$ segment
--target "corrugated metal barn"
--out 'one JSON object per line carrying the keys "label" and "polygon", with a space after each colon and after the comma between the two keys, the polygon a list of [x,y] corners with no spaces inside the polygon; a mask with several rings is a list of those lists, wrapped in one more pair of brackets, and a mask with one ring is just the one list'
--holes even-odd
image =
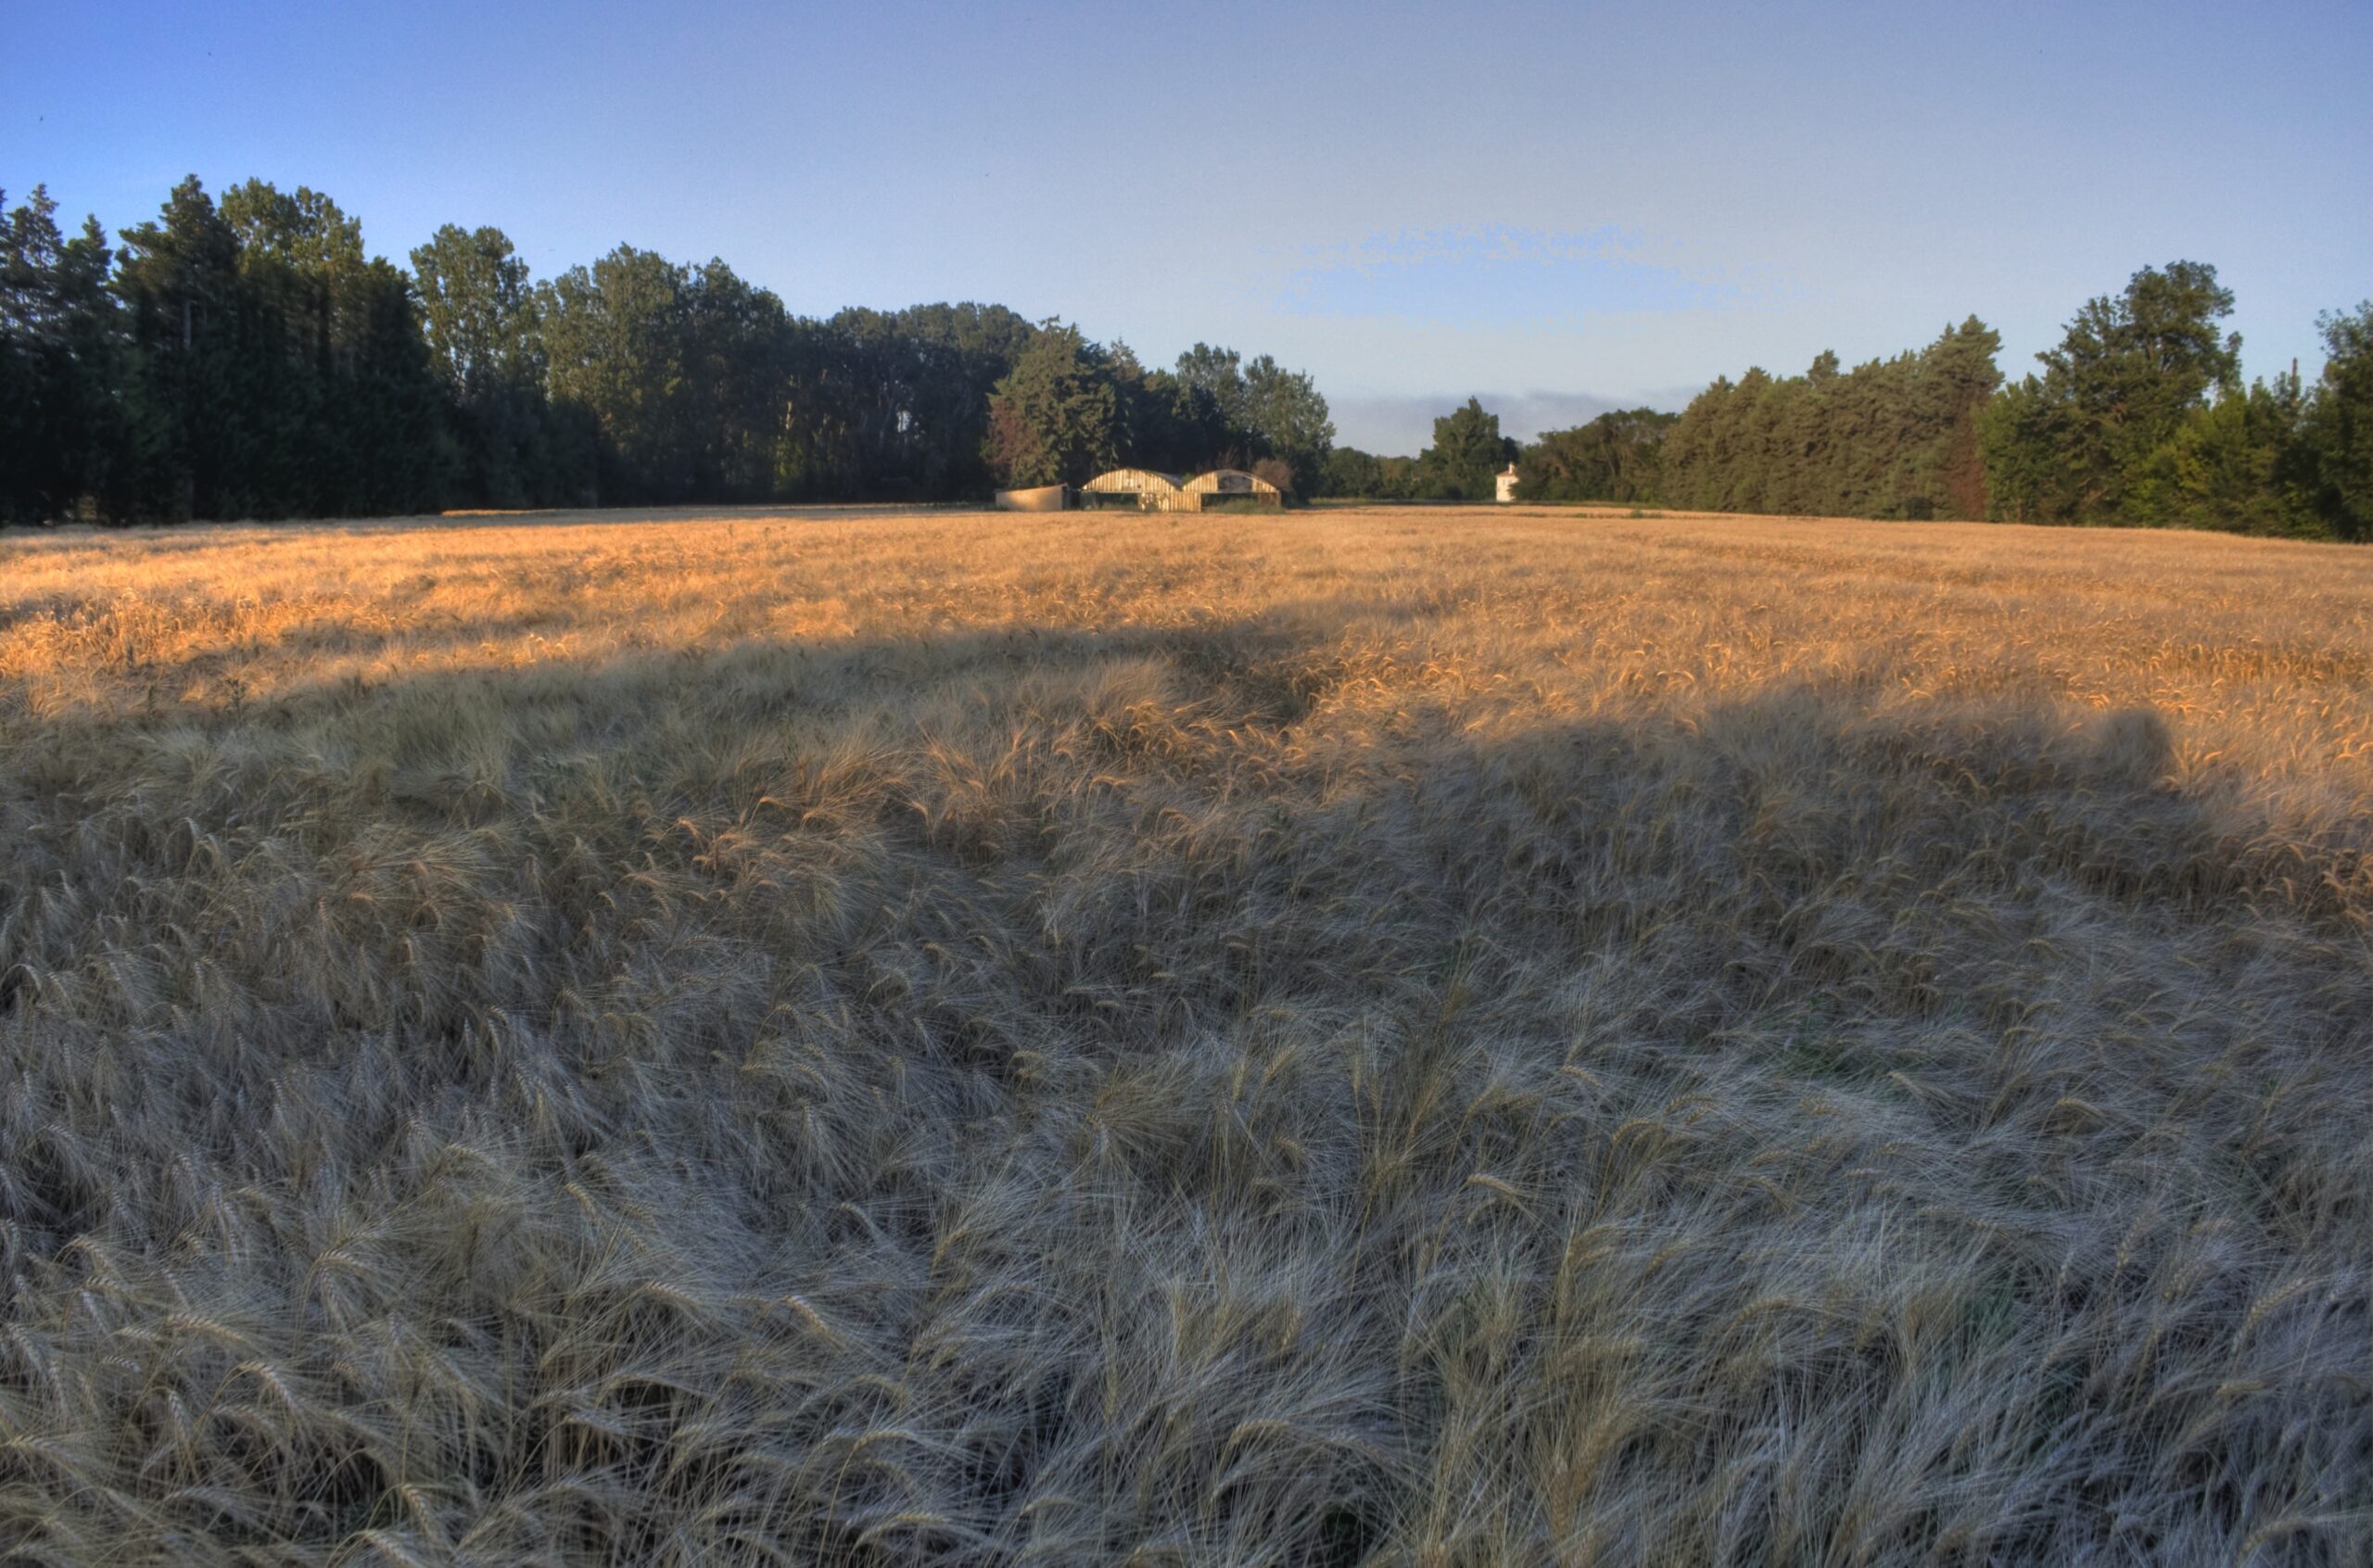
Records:
{"label": "corrugated metal barn", "polygon": [[1213,470],[1184,480],[1155,471],[1123,467],[1106,472],[1078,487],[1055,486],[996,492],[996,504],[999,510],[1029,511],[1115,508],[1150,512],[1190,512],[1242,508],[1281,510],[1285,497],[1276,486],[1237,468]]}
{"label": "corrugated metal barn", "polygon": [[1283,494],[1276,486],[1251,474],[1238,469],[1218,469],[1196,475],[1185,483],[1182,493],[1195,499],[1188,510],[1208,510],[1220,506],[1244,506],[1270,509],[1283,508]]}
{"label": "corrugated metal barn", "polygon": [[1114,469],[1099,474],[1080,487],[1082,506],[1133,506],[1140,510],[1155,511],[1182,510],[1175,503],[1183,489],[1177,476],[1144,469],[1125,467]]}

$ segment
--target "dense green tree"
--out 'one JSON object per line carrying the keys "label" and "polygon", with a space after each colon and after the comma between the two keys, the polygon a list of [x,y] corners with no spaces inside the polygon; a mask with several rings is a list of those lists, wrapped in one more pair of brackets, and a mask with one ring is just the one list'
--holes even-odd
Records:
{"label": "dense green tree", "polygon": [[599,496],[613,503],[758,499],[776,493],[797,347],[793,323],[775,295],[744,283],[719,259],[695,269],[626,245],[590,265],[572,268],[539,290],[538,306],[552,398],[564,410],[582,410],[601,435]]}
{"label": "dense green tree", "polygon": [[1386,499],[1383,463],[1376,455],[1355,448],[1339,446],[1331,449],[1324,468],[1317,493],[1337,497],[1368,499]]}
{"label": "dense green tree", "polygon": [[1823,351],[1801,377],[1776,378],[1755,367],[1734,383],[1721,378],[1701,394],[1666,431],[1658,451],[1658,498],[1671,505],[1715,510],[1895,518],[1975,517],[1986,509],[1979,432],[1999,377],[1995,365],[1999,335],[1973,316],[1919,350],[1843,370],[1834,353]]}
{"label": "dense green tree", "polygon": [[269,422],[275,399],[267,371],[281,351],[277,323],[259,322],[239,272],[239,239],[194,174],[175,187],[157,220],[123,232],[116,285],[126,316],[130,365],[127,397],[133,429],[127,500],[142,515],[183,518],[250,516],[260,512],[260,476],[269,464]]}
{"label": "dense green tree", "polygon": [[1416,462],[1418,495],[1429,499],[1489,500],[1495,495],[1495,475],[1518,456],[1517,444],[1501,434],[1499,416],[1482,410],[1478,400],[1471,397],[1465,405],[1433,422],[1433,443],[1421,452]]}
{"label": "dense green tree", "polygon": [[2331,312],[2318,319],[2328,355],[2326,365],[2305,411],[2294,471],[2315,516],[2333,536],[2353,540],[2373,539],[2373,301],[2367,301],[2350,312]]}
{"label": "dense green tree", "polygon": [[1678,421],[1678,415],[1643,407],[1604,413],[1582,426],[1545,433],[1518,455],[1519,496],[1528,500],[1637,502],[1656,501],[1661,449],[1665,436]]}
{"label": "dense green tree", "polygon": [[324,195],[301,186],[286,194],[268,183],[252,179],[223,193],[219,216],[235,238],[247,362],[243,378],[253,399],[243,483],[252,507],[264,515],[381,513],[440,505],[454,461],[447,427],[444,392],[431,361],[407,275],[364,249],[361,224]]}
{"label": "dense green tree", "polygon": [[240,318],[245,325],[241,382],[247,390],[248,435],[239,474],[247,507],[260,515],[319,514],[335,510],[330,496],[340,487],[336,473],[355,452],[337,425],[342,410],[336,397],[338,339],[351,337],[352,323],[339,321],[339,308],[363,264],[360,225],[326,198],[304,187],[286,195],[266,183],[251,180],[224,191],[218,212],[235,240]]}
{"label": "dense green tree", "polygon": [[1988,502],[1982,447],[1982,431],[1986,409],[2003,381],[1996,360],[2001,346],[2000,335],[1972,314],[1920,355],[1914,364],[1912,418],[1918,436],[1906,445],[1897,491],[1906,498],[1907,511],[1958,519],[1977,519],[1987,515]]}
{"label": "dense green tree", "polygon": [[[5,227],[17,324],[0,347],[0,512],[45,516],[93,492],[123,515],[206,517],[400,510],[453,500],[489,506],[869,495],[939,499],[975,495],[1015,467],[1065,472],[1120,460],[1181,470],[1271,461],[1283,472],[1322,474],[1334,431],[1309,376],[1200,344],[1174,370],[1147,371],[1123,345],[1093,345],[1073,331],[1031,356],[1040,332],[1003,307],[963,304],[798,321],[718,260],[691,268],[628,246],[538,286],[501,231],[447,226],[412,253],[408,274],[366,253],[360,222],[323,193],[249,180],[213,200],[194,178],[177,188],[156,221],[128,231],[116,266],[95,225],[84,243],[59,240],[44,195]],[[78,298],[75,333],[25,324],[59,315],[51,297]],[[81,446],[37,433],[55,427],[80,433]]]}
{"label": "dense green tree", "polygon": [[538,300],[552,398],[559,405],[583,411],[601,434],[598,497],[608,504],[690,499],[694,474],[686,381],[685,296],[691,285],[687,269],[653,252],[622,246],[590,265],[575,266],[539,287]]}
{"label": "dense green tree", "polygon": [[1237,462],[1243,456],[1242,435],[1231,428],[1209,386],[1189,383],[1171,370],[1154,369],[1139,371],[1133,379],[1124,376],[1120,385],[1126,431],[1122,445],[1131,462],[1159,471],[1186,474]]}
{"label": "dense green tree", "polygon": [[1041,326],[991,396],[984,455],[998,482],[1011,488],[1080,483],[1123,461],[1117,441],[1122,434],[1120,399],[1108,354],[1072,326],[1051,320]]}
{"label": "dense green tree", "polygon": [[406,276],[362,249],[360,225],[317,192],[285,194],[260,181],[232,188],[218,208],[193,176],[175,190],[157,221],[127,231],[114,285],[123,308],[128,358],[122,401],[133,436],[123,507],[139,515],[226,517],[396,512],[440,504],[450,463],[442,392],[429,358]]}
{"label": "dense green tree", "polygon": [[1764,409],[1773,380],[1761,367],[1751,367],[1736,383],[1719,377],[1689,404],[1667,436],[1660,453],[1663,498],[1671,504],[1710,510],[1763,511],[1763,482],[1769,464],[1760,442],[1771,421]]}
{"label": "dense green tree", "polygon": [[1246,431],[1263,455],[1281,461],[1296,474],[1314,478],[1323,471],[1336,434],[1326,401],[1309,374],[1282,369],[1271,356],[1262,355],[1244,366],[1241,416]]}
{"label": "dense green tree", "polygon": [[2252,384],[2246,391],[2227,386],[2212,401],[2190,409],[2170,436],[2135,463],[2126,486],[2122,521],[2144,526],[2189,526],[2258,534],[2292,535],[2323,533],[2295,470],[2304,403],[2298,377],[2293,373]]}
{"label": "dense green tree", "polygon": [[[1475,399],[1443,418],[1418,460],[1336,449],[1329,409],[1309,375],[1200,341],[1162,370],[1060,322],[1038,327],[999,306],[945,304],[801,320],[717,259],[693,268],[627,246],[538,287],[500,230],[441,228],[401,271],[366,251],[361,223],[323,193],[248,180],[214,201],[192,177],[112,252],[95,219],[70,240],[44,189],[0,218],[0,516],[222,517],[394,512],[459,500],[489,505],[846,497],[960,499],[996,484],[1074,480],[1118,462],[1182,472],[1255,465],[1310,494],[1483,499],[1516,449]],[[2233,304],[2211,267],[2181,261],[2136,273],[2122,295],[2087,301],[2037,373],[1999,391],[1997,335],[1972,317],[1919,350],[1847,368],[1825,351],[1800,376],[1719,378],[1677,417],[1632,409],[1541,437],[1519,459],[1528,497],[1906,518],[1979,515],[2373,537],[2373,304],[2322,320],[2330,362],[2312,388],[2293,375],[2242,386],[2236,338],[2217,326]]]}
{"label": "dense green tree", "polygon": [[225,190],[220,201],[220,216],[238,240],[240,266],[254,297],[284,329],[288,364],[325,384],[334,374],[341,353],[349,352],[359,334],[354,323],[340,317],[354,301],[355,285],[366,264],[360,221],[344,213],[331,198],[304,186],[285,194],[267,182],[252,179]]}
{"label": "dense green tree", "polygon": [[2232,312],[2233,297],[2207,264],[2180,261],[2134,273],[2122,296],[2094,297],[2070,321],[2061,345],[2038,356],[2044,373],[2024,378],[1987,415],[1982,439],[1994,515],[2019,520],[2101,524],[2140,521],[2129,512],[2130,494],[2157,463],[2157,453],[2214,390],[2238,390],[2240,337],[2219,333],[2216,322]]}
{"label": "dense green tree", "polygon": [[372,257],[343,290],[339,354],[332,384],[330,417],[323,422],[347,448],[338,460],[325,466],[338,487],[327,497],[326,511],[344,515],[378,515],[434,510],[444,505],[459,462],[443,387],[422,330],[409,276],[384,258]]}
{"label": "dense green tree", "polygon": [[527,268],[506,234],[492,226],[468,231],[449,223],[410,254],[423,316],[423,331],[434,358],[457,399],[463,400],[504,384],[539,382],[543,370],[535,294]]}
{"label": "dense green tree", "polygon": [[1240,352],[1199,342],[1179,356],[1171,375],[1179,392],[1172,405],[1176,461],[1161,465],[1177,472],[1193,473],[1222,467],[1245,468],[1271,450],[1253,424],[1252,396]]}
{"label": "dense green tree", "polygon": [[1340,498],[1392,501],[1415,499],[1418,492],[1417,460],[1405,456],[1381,456],[1352,448],[1338,447],[1331,449],[1321,474],[1320,487],[1313,493]]}
{"label": "dense green tree", "polygon": [[774,493],[776,456],[784,423],[793,355],[792,321],[775,294],[744,282],[718,259],[692,271],[684,300],[686,398],[689,402],[693,468],[691,495],[728,500],[760,500]]}
{"label": "dense green tree", "polygon": [[596,434],[581,411],[574,419],[554,407],[548,395],[539,301],[526,264],[502,231],[489,226],[467,231],[448,223],[411,254],[426,348],[445,386],[460,453],[456,492],[474,505],[507,508],[580,503],[595,490]]}
{"label": "dense green tree", "polygon": [[987,433],[989,398],[1034,334],[1031,323],[1005,307],[968,303],[920,305],[895,313],[852,308],[820,323],[802,323],[795,328],[788,422],[779,450],[778,480],[791,493],[843,496],[879,495],[943,499],[977,496],[993,483],[982,450]]}
{"label": "dense green tree", "polygon": [[[1287,370],[1267,354],[1247,360],[1238,351],[1199,342],[1179,356],[1172,373],[1151,379],[1170,394],[1166,419],[1159,424],[1164,438],[1147,442],[1147,464],[1193,472],[1215,466],[1248,467],[1264,457],[1281,459],[1308,487],[1319,484],[1336,434],[1327,405],[1309,374]],[[1159,462],[1151,454],[1157,449],[1174,451],[1174,461]]]}
{"label": "dense green tree", "polygon": [[1988,498],[1987,516],[1996,520],[2044,522],[2074,520],[2079,512],[2082,488],[2078,471],[2061,461],[2068,426],[2064,406],[2046,397],[2039,378],[2031,374],[2004,387],[1987,405],[1980,422],[1980,447]]}
{"label": "dense green tree", "polygon": [[95,217],[72,240],[63,237],[55,221],[56,204],[38,184],[26,203],[0,216],[0,520],[47,521],[66,515],[86,499],[108,505],[122,474],[125,432],[117,396],[124,371],[117,308],[108,285],[113,255]]}
{"label": "dense green tree", "polygon": [[1180,385],[1207,396],[1225,428],[1234,432],[1247,429],[1247,389],[1239,352],[1198,342],[1178,356],[1174,372]]}
{"label": "dense green tree", "polygon": [[1659,462],[1661,497],[1669,504],[1694,506],[1701,504],[1699,497],[1717,481],[1717,441],[1732,424],[1730,410],[1737,386],[1726,376],[1719,376],[1690,401],[1660,443]]}

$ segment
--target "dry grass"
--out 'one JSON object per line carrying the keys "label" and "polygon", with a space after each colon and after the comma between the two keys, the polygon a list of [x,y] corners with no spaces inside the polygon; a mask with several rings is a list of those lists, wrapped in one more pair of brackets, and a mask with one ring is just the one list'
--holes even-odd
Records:
{"label": "dry grass", "polygon": [[2373,552],[2192,536],[1801,522],[1396,512],[1317,518],[839,517],[437,523],[7,538],[0,561],[0,1562],[41,1562],[1697,1563],[2366,1562],[2373,1504]]}

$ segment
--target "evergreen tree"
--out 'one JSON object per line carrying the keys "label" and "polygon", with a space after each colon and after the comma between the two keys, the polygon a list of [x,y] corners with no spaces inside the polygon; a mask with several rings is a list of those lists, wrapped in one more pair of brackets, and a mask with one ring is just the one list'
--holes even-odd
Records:
{"label": "evergreen tree", "polygon": [[268,370],[282,349],[275,323],[259,323],[240,277],[238,238],[194,174],[174,187],[158,220],[124,232],[116,284],[126,316],[130,364],[126,388],[133,432],[127,490],[130,508],[141,515],[176,518],[255,516],[261,509],[251,477],[271,435],[259,424],[271,417],[273,400]]}
{"label": "evergreen tree", "polygon": [[1666,504],[1692,508],[1701,506],[1700,492],[1709,485],[1714,467],[1716,435],[1729,424],[1729,405],[1736,386],[1726,377],[1719,377],[1690,401],[1666,435],[1659,449],[1659,492]]}
{"label": "evergreen tree", "polygon": [[1666,503],[1697,509],[1892,518],[1974,517],[1986,510],[1979,427],[1999,377],[1994,363],[1999,337],[1973,316],[1922,349],[1842,370],[1836,354],[1824,350],[1801,377],[1775,378],[1754,367],[1735,383],[1719,379],[1689,405],[1660,443],[1657,486]]}
{"label": "evergreen tree", "polygon": [[1932,445],[1916,459],[1915,491],[1927,500],[1933,515],[1976,520],[1989,514],[1981,432],[1986,408],[2003,380],[1996,360],[2001,346],[2000,335],[1972,314],[1926,351],[1921,385],[1927,405],[1923,411]]}
{"label": "evergreen tree", "polygon": [[2310,506],[2322,526],[2341,539],[2373,540],[2373,301],[2367,301],[2351,312],[2329,312],[2317,322],[2327,348],[2328,361],[2305,411],[2294,469]]}
{"label": "evergreen tree", "polygon": [[395,512],[441,505],[450,459],[444,430],[444,397],[430,362],[407,278],[362,248],[360,225],[324,195],[251,181],[227,191],[219,209],[193,176],[176,188],[159,221],[127,232],[114,287],[123,308],[127,350],[122,399],[133,433],[123,507],[136,515],[209,518]]}
{"label": "evergreen tree", "polygon": [[2174,433],[2136,464],[2126,488],[2124,521],[2140,525],[2202,527],[2256,534],[2292,535],[2323,533],[2292,473],[2305,401],[2296,374],[2285,374],[2269,383],[2254,382],[2246,392],[2227,386],[2212,402],[2190,409]]}
{"label": "evergreen tree", "polygon": [[318,515],[339,512],[356,487],[352,468],[371,456],[348,429],[353,406],[347,398],[360,333],[352,313],[364,260],[360,224],[326,197],[305,187],[286,195],[265,182],[251,180],[224,191],[218,210],[236,241],[242,318],[248,327],[243,379],[248,390],[250,436],[236,479],[249,508],[261,515]]}
{"label": "evergreen tree", "polygon": [[383,258],[373,257],[341,284],[336,308],[339,327],[331,391],[331,415],[323,424],[347,448],[343,460],[327,466],[337,487],[329,497],[329,511],[345,515],[381,515],[435,510],[444,505],[462,460],[450,429],[450,406],[430,348],[421,331],[418,308],[408,275]]}
{"label": "evergreen tree", "polygon": [[123,372],[118,311],[108,284],[113,256],[95,217],[73,240],[64,239],[55,221],[56,204],[38,184],[27,203],[0,215],[0,521],[48,521],[66,516],[87,499],[105,508],[119,501],[125,435],[116,396]]}

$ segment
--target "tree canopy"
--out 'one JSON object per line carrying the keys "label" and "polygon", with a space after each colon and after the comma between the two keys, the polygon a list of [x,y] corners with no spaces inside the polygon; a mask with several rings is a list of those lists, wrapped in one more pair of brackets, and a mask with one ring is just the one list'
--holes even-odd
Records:
{"label": "tree canopy", "polygon": [[2373,302],[2320,319],[2329,359],[2320,377],[2241,382],[2231,293],[2204,262],[2147,267],[2078,310],[2037,372],[2003,387],[1994,331],[1972,316],[1920,349],[1848,367],[1825,351],[1800,375],[1718,377],[1680,413],[1621,410],[1518,446],[1475,398],[1444,414],[1416,458],[1340,448],[1328,403],[1309,373],[1200,340],[1161,367],[1059,319],[1034,322],[995,303],[942,303],[805,317],[717,258],[695,265],[628,245],[539,282],[500,228],[443,225],[400,266],[369,251],[362,221],[323,192],[249,179],[213,196],[192,176],[113,244],[95,218],[68,236],[44,187],[0,215],[0,521],[260,517],[640,502],[978,498],[993,486],[1077,481],[1120,462],[1179,473],[1243,466],[1303,495],[1480,501],[1513,460],[1525,499],[1906,518],[1967,517],[2373,537]]}
{"label": "tree canopy", "polygon": [[1518,444],[1502,435],[1498,414],[1486,411],[1472,396],[1465,404],[1433,422],[1433,442],[1418,455],[1415,482],[1424,499],[1489,500],[1495,493],[1494,476],[1518,457]]}
{"label": "tree canopy", "polygon": [[1994,362],[1999,336],[1973,316],[1917,351],[1842,370],[1834,353],[1823,352],[1801,377],[1778,378],[1754,368],[1735,382],[1720,378],[1691,403],[1664,436],[1659,456],[1658,499],[1692,509],[1899,518],[1974,517],[1985,512],[1984,478],[1978,449],[1978,419],[1999,379]]}
{"label": "tree canopy", "polygon": [[2328,313],[2318,321],[2329,357],[2314,398],[2304,412],[2299,452],[2290,474],[2303,488],[2313,515],[2337,537],[2356,540],[2373,539],[2373,301],[2366,301],[2351,311]]}
{"label": "tree canopy", "polygon": [[1518,456],[1519,496],[1526,500],[1549,502],[1568,501],[1638,502],[1658,499],[1663,441],[1680,416],[1642,407],[1604,413],[1582,426],[1544,433]]}
{"label": "tree canopy", "polygon": [[2085,523],[2121,522],[2159,450],[2215,388],[2230,388],[2238,378],[2239,336],[2219,335],[2215,323],[2233,310],[2233,297],[2206,264],[2182,260],[2136,272],[2121,296],[2093,297],[2068,323],[2061,345],[2037,356],[2044,369],[2009,388],[1987,413],[1984,442],[1997,515],[2017,520]]}
{"label": "tree canopy", "polygon": [[803,318],[720,259],[692,265],[629,245],[539,283],[501,229],[447,224],[411,252],[409,272],[368,251],[362,223],[323,193],[249,180],[213,197],[193,176],[113,248],[95,219],[73,240],[61,235],[45,189],[0,220],[0,519],[261,517],[485,507],[859,498],[967,499],[1018,474],[1065,475],[1122,461],[1180,470],[1263,461],[1272,474],[1323,474],[1334,428],[1312,378],[1263,357],[1198,344],[1172,369],[1146,371],[1123,344],[1100,345],[1062,322],[1033,323],[1002,306],[964,302]]}
{"label": "tree canopy", "polygon": [[1007,486],[1019,487],[1080,483],[1119,463],[1120,401],[1114,384],[1112,357],[1083,337],[1076,328],[1051,322],[1043,325],[991,395],[986,453],[991,468]]}
{"label": "tree canopy", "polygon": [[0,521],[35,521],[67,514],[86,497],[121,499],[130,456],[127,426],[118,396],[125,376],[118,301],[108,286],[114,256],[95,218],[71,240],[63,235],[55,220],[56,203],[37,185],[27,202],[0,215]]}

